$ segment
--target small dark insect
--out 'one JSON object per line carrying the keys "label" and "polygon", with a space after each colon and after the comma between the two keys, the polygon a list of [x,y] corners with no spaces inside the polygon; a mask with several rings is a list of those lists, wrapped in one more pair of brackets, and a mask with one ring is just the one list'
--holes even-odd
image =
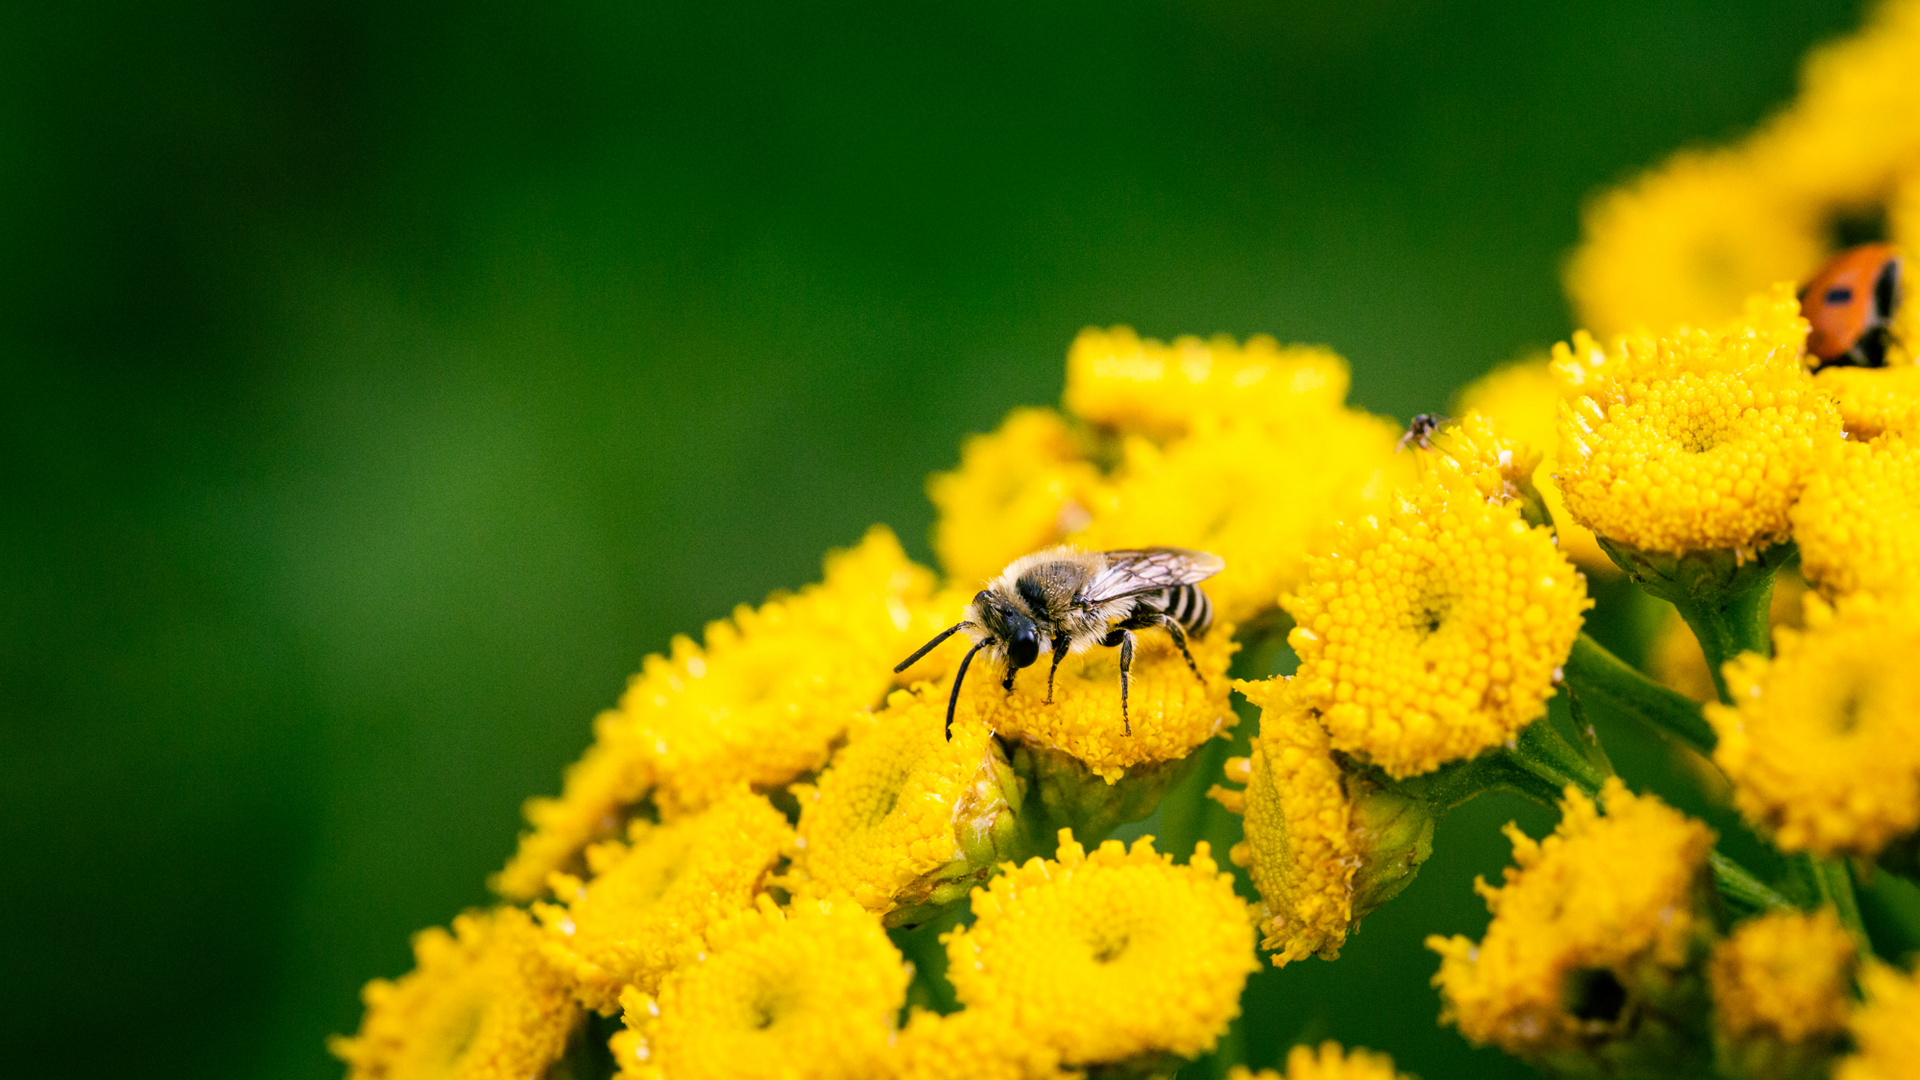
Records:
{"label": "small dark insect", "polygon": [[1406,431],[1401,437],[1396,445],[1396,450],[1404,450],[1410,443],[1420,449],[1430,449],[1432,435],[1446,422],[1446,418],[1438,414],[1422,413],[1413,417]]}
{"label": "small dark insect", "polygon": [[1018,558],[971,600],[960,622],[938,634],[894,669],[900,673],[957,632],[965,632],[974,643],[958,666],[945,720],[948,739],[963,679],[975,655],[983,650],[1006,666],[1003,687],[1011,693],[1017,671],[1034,664],[1044,650],[1052,653],[1047,700],[1051,704],[1055,674],[1064,657],[1098,646],[1119,647],[1121,697],[1124,731],[1131,734],[1127,708],[1136,630],[1159,626],[1169,634],[1197,678],[1201,677],[1188,649],[1187,636],[1202,637],[1212,623],[1211,602],[1196,584],[1220,572],[1225,562],[1211,553],[1168,547],[1098,552],[1060,546]]}
{"label": "small dark insect", "polygon": [[1798,291],[1802,314],[1811,326],[1806,346],[1808,353],[1817,359],[1815,370],[1837,366],[1885,367],[1892,320],[1900,301],[1902,258],[1894,246],[1875,242],[1842,251],[1818,271]]}

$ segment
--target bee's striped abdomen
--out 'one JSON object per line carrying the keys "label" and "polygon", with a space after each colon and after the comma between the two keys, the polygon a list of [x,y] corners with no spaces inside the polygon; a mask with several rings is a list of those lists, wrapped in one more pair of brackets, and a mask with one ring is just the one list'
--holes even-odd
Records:
{"label": "bee's striped abdomen", "polygon": [[1158,595],[1159,607],[1195,637],[1203,636],[1212,623],[1212,612],[1210,600],[1197,584],[1185,584],[1165,590]]}

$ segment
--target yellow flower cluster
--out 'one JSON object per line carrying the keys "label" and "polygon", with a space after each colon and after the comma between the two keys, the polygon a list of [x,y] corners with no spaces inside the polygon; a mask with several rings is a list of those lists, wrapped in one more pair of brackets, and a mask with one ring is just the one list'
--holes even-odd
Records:
{"label": "yellow flower cluster", "polygon": [[1554,349],[1554,368],[1567,393],[1560,418],[1560,478],[1569,511],[1601,536],[1644,552],[1678,554],[1709,549],[1751,553],[1789,538],[1789,511],[1826,446],[1841,435],[1832,400],[1817,389],[1799,360],[1806,330],[1790,288],[1752,298],[1744,317],[1716,331],[1682,329],[1667,336],[1626,338],[1604,351],[1584,332]]}
{"label": "yellow flower cluster", "polygon": [[1816,374],[1816,384],[1833,398],[1844,428],[1850,438],[1861,441],[1875,440],[1885,435],[1894,435],[1909,439],[1920,436],[1920,364],[1880,369],[1832,366]]}
{"label": "yellow flower cluster", "polygon": [[1734,783],[1736,806],[1783,850],[1873,856],[1889,843],[1920,828],[1920,681],[1913,678],[1912,658],[1920,651],[1920,610],[1910,603],[1884,602],[1862,595],[1843,599],[1837,608],[1809,596],[1806,630],[1779,629],[1773,659],[1747,653],[1726,665],[1733,706],[1709,705],[1705,715],[1720,737],[1713,759]]}
{"label": "yellow flower cluster", "polygon": [[1509,824],[1517,868],[1508,868],[1504,887],[1477,886],[1494,917],[1483,939],[1429,937],[1427,945],[1443,957],[1435,982],[1443,993],[1444,1016],[1475,1044],[1493,1043],[1518,1056],[1555,1068],[1588,1063],[1619,1030],[1623,1016],[1642,1029],[1667,1017],[1679,1023],[1704,1006],[1685,985],[1714,928],[1707,906],[1707,857],[1714,839],[1711,831],[1649,795],[1636,796],[1611,778],[1600,795],[1607,814],[1571,786],[1566,792],[1560,825],[1544,842],[1535,842]]}
{"label": "yellow flower cluster", "polygon": [[[1589,207],[1585,221],[1586,240],[1567,265],[1566,288],[1584,325],[1603,335],[1719,321],[1738,314],[1745,296],[1781,281],[1800,281],[1816,269],[1830,249],[1832,226],[1839,219],[1867,219],[1883,211],[1893,240],[1912,250],[1920,245],[1920,92],[1911,73],[1920,49],[1920,2],[1893,0],[1882,4],[1861,33],[1816,51],[1804,65],[1798,99],[1738,146],[1710,151],[1683,151],[1627,187],[1609,193]],[[1894,364],[1910,362],[1917,306],[1908,303],[1896,328]]]}
{"label": "yellow flower cluster", "polygon": [[931,477],[927,492],[938,513],[932,544],[944,570],[957,584],[976,583],[995,576],[1014,558],[1061,543],[1084,527],[1097,511],[1110,505],[1111,494],[1100,469],[1088,458],[1091,440],[1071,427],[1063,417],[1049,409],[1021,408],[1011,411],[994,434],[970,436],[963,445],[959,469]]}
{"label": "yellow flower cluster", "polygon": [[1709,966],[1718,1035],[1729,1043],[1757,1040],[1778,1044],[1797,1044],[1834,1038],[1845,1032],[1856,948],[1830,907],[1813,913],[1780,912],[1749,920],[1716,946]]}
{"label": "yellow flower cluster", "polygon": [[329,1049],[348,1064],[350,1080],[435,1080],[446,1076],[470,1080],[517,1080],[539,1075],[561,1055],[582,1014],[566,978],[542,956],[540,932],[523,910],[504,908],[456,917],[451,934],[436,927],[420,932],[413,941],[417,969],[397,981],[373,980],[362,992],[367,1016],[357,1037],[331,1039]]}
{"label": "yellow flower cluster", "polygon": [[[1846,441],[1829,446],[1792,513],[1793,533],[1801,554],[1801,573],[1826,596],[1835,597],[1862,592],[1891,597],[1914,593],[1920,585],[1920,450],[1902,436],[1887,435],[1867,442]],[[1876,376],[1887,372],[1862,371]]]}
{"label": "yellow flower cluster", "polygon": [[1431,475],[1422,484],[1402,493],[1396,512],[1347,525],[1330,555],[1311,560],[1307,583],[1282,602],[1297,622],[1288,640],[1301,659],[1297,675],[1305,700],[1319,713],[1336,749],[1363,756],[1396,778],[1415,775],[1503,743],[1544,713],[1558,672],[1589,606],[1583,579],[1555,544],[1550,528],[1528,526],[1519,502],[1490,501],[1476,488]]}
{"label": "yellow flower cluster", "polygon": [[1228,1080],[1408,1080],[1404,1075],[1395,1071],[1391,1057],[1359,1048],[1344,1050],[1336,1042],[1328,1041],[1315,1048],[1297,1045],[1290,1049],[1284,1074],[1267,1068],[1254,1073],[1240,1065],[1229,1070]]}
{"label": "yellow flower cluster", "polygon": [[1869,962],[1862,971],[1860,981],[1864,1003],[1853,1012],[1848,1023],[1857,1051],[1839,1062],[1833,1072],[1833,1080],[1894,1080],[1912,1077],[1916,1062],[1920,1062],[1920,974],[1902,973],[1884,964]]}
{"label": "yellow flower cluster", "polygon": [[1256,334],[1242,345],[1223,335],[1206,341],[1186,336],[1167,344],[1140,337],[1127,327],[1083,330],[1068,351],[1065,405],[1071,412],[1094,425],[1163,440],[1186,435],[1209,418],[1230,417],[1254,420],[1272,427],[1341,409],[1351,381],[1345,360],[1320,346],[1281,346],[1274,338]]}

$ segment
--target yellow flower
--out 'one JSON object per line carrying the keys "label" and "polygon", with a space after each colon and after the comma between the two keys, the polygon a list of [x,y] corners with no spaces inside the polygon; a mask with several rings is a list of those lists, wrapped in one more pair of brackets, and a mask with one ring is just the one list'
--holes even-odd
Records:
{"label": "yellow flower", "polygon": [[1804,575],[1829,597],[1858,592],[1894,595],[1913,591],[1920,583],[1920,452],[1903,437],[1890,435],[1867,443],[1843,442],[1829,447],[1791,515]]}
{"label": "yellow flower", "polygon": [[1920,682],[1912,678],[1913,657],[1920,654],[1920,608],[1912,601],[1880,601],[1865,595],[1846,598],[1836,609],[1810,595],[1807,601],[1807,630],[1777,630],[1773,659],[1747,653],[1728,663],[1725,671],[1735,706],[1708,705],[1705,714],[1720,738],[1713,757],[1734,785],[1736,806],[1783,850],[1871,857],[1920,826]]}
{"label": "yellow flower", "polygon": [[1556,547],[1549,529],[1528,527],[1517,503],[1490,504],[1475,491],[1431,482],[1402,497],[1401,509],[1383,520],[1371,519],[1346,528],[1332,555],[1314,559],[1302,589],[1282,601],[1297,622],[1288,639],[1301,660],[1297,677],[1309,705],[1318,710],[1336,749],[1363,756],[1397,778],[1418,774],[1504,743],[1544,712],[1559,668],[1578,634],[1588,601],[1583,579]]}
{"label": "yellow flower", "polygon": [[1504,888],[1476,883],[1494,916],[1483,939],[1429,937],[1426,944],[1443,958],[1435,983],[1442,989],[1445,1018],[1476,1044],[1491,1043],[1554,1071],[1591,1071],[1595,1060],[1617,1067],[1688,1043],[1687,1033],[1705,1010],[1704,992],[1692,972],[1714,930],[1707,908],[1711,888],[1706,869],[1713,832],[1650,796],[1635,796],[1615,777],[1601,791],[1607,814],[1602,818],[1594,802],[1569,786],[1560,824],[1544,842],[1535,842],[1509,824],[1516,868],[1508,868]]}
{"label": "yellow flower", "polygon": [[756,906],[708,933],[709,953],[668,975],[657,998],[630,988],[621,995],[627,1029],[613,1038],[613,1050],[622,1076],[636,1080],[727,1078],[861,1078],[880,1074],[909,980],[909,971],[874,915],[852,904],[798,903],[785,913],[763,895]]}
{"label": "yellow flower", "polygon": [[1502,429],[1520,441],[1541,451],[1542,457],[1531,475],[1532,483],[1545,502],[1552,517],[1560,546],[1589,575],[1617,576],[1619,569],[1600,548],[1591,530],[1571,519],[1556,480],[1558,439],[1556,427],[1560,388],[1544,356],[1508,364],[1481,377],[1459,392],[1455,407],[1456,413],[1479,412],[1489,417]]}
{"label": "yellow flower", "polygon": [[891,1080],[1068,1080],[1081,1074],[1062,1071],[1057,1051],[1014,1028],[1007,1016],[981,1009],[966,1009],[946,1015],[916,1009],[899,1036],[884,1076]]}
{"label": "yellow flower", "polygon": [[696,812],[741,783],[772,788],[825,764],[831,746],[857,711],[878,704],[892,680],[891,666],[918,644],[926,623],[917,617],[934,589],[932,573],[909,562],[891,532],[876,526],[856,548],[828,555],[824,582],[709,624],[704,647],[678,636],[668,657],[649,656],[622,696],[618,709],[596,720],[596,745],[569,774],[560,800],[535,800],[527,810],[535,831],[522,837],[521,850],[493,883],[505,896],[528,897],[537,893],[553,870],[566,869],[586,843],[614,834],[626,809],[650,792],[663,818]]}
{"label": "yellow flower", "polygon": [[1262,898],[1254,912],[1276,967],[1314,954],[1331,960],[1359,919],[1404,887],[1430,851],[1434,815],[1422,802],[1387,791],[1346,770],[1335,760],[1327,735],[1288,679],[1235,684],[1262,712],[1260,731],[1253,741],[1251,758],[1228,760],[1227,778],[1247,785],[1242,793],[1214,787],[1208,794],[1244,818],[1244,840],[1229,853],[1236,864],[1246,866]]}
{"label": "yellow flower", "polygon": [[1241,345],[1229,337],[1181,337],[1168,344],[1138,337],[1129,327],[1084,328],[1068,350],[1065,405],[1074,414],[1094,424],[1163,439],[1186,434],[1203,417],[1228,416],[1275,425],[1289,423],[1304,414],[1317,414],[1339,409],[1349,388],[1350,373],[1345,360],[1322,346],[1282,346],[1273,338],[1257,334]]}
{"label": "yellow flower", "polygon": [[351,1080],[517,1080],[541,1074],[561,1057],[582,1013],[565,980],[540,954],[540,933],[526,913],[513,907],[457,916],[452,934],[435,927],[414,937],[415,970],[396,981],[375,979],[362,990],[366,1009],[358,1036],[330,1038],[329,1050],[348,1064]]}
{"label": "yellow flower", "polygon": [[973,885],[985,879],[999,859],[1012,856],[1021,789],[990,730],[972,718],[957,721],[949,741],[944,732],[946,693],[928,687],[920,694],[896,690],[884,711],[855,724],[852,742],[836,756],[817,784],[793,786],[802,807],[789,887],[827,893],[844,892],[894,926],[916,923],[934,910],[964,898]]}
{"label": "yellow flower", "polygon": [[[1828,367],[1815,376],[1815,384],[1833,398],[1845,430],[1850,438],[1861,441],[1872,440],[1890,434],[1911,438],[1920,435],[1920,366],[1904,365],[1884,368]],[[1908,304],[1909,309],[1920,309],[1920,304]]]}
{"label": "yellow flower", "polygon": [[1581,323],[1601,336],[1715,322],[1738,315],[1748,294],[1777,281],[1797,281],[1820,265],[1825,253],[1825,224],[1818,210],[1782,189],[1747,151],[1680,152],[1625,187],[1611,190],[1588,206],[1583,216],[1584,241],[1566,265],[1565,286]]}
{"label": "yellow flower", "polygon": [[963,445],[959,468],[932,476],[927,490],[938,514],[933,536],[934,550],[951,580],[973,584],[996,575],[1014,558],[1055,545],[1084,526],[1108,498],[1100,471],[1084,457],[1081,441],[1061,416],[1048,409],[1021,408],[1011,411],[996,432],[970,436]]}
{"label": "yellow flower", "polygon": [[1756,551],[1788,538],[1788,512],[1825,444],[1840,434],[1832,400],[1818,391],[1798,358],[1806,331],[1790,289],[1783,287],[1750,303],[1746,317],[1717,332],[1683,329],[1663,338],[1624,338],[1611,353],[1603,352],[1584,333],[1555,348],[1555,368],[1569,390],[1560,419],[1560,478],[1569,511],[1601,536],[1644,552],[1678,554],[1709,550]]}
{"label": "yellow flower", "polygon": [[1057,860],[1034,860],[1004,873],[973,894],[974,925],[948,935],[949,980],[966,1007],[1001,1014],[1036,1041],[1055,1048],[1067,1065],[1110,1063],[1162,1052],[1193,1057],[1211,1048],[1238,1011],[1240,990],[1255,965],[1252,928],[1227,874],[1219,873],[1203,841],[1186,867],[1176,866],[1144,837],[1129,850],[1111,840],[1090,855],[1063,829]]}
{"label": "yellow flower", "polygon": [[1228,1080],[1409,1080],[1404,1075],[1396,1072],[1389,1056],[1360,1048],[1344,1051],[1337,1042],[1325,1041],[1316,1049],[1299,1044],[1290,1049],[1285,1074],[1267,1068],[1254,1073],[1243,1066],[1234,1066],[1228,1070]]}
{"label": "yellow flower", "polygon": [[1849,1024],[1857,1052],[1839,1062],[1833,1073],[1834,1080],[1900,1080],[1911,1077],[1920,1055],[1920,975],[1903,973],[1885,964],[1869,961],[1860,975],[1863,1004],[1853,1011]]}
{"label": "yellow flower", "polygon": [[1822,1074],[1821,1064],[1833,1054],[1845,1032],[1856,950],[1853,942],[1830,907],[1814,913],[1775,912],[1748,921],[1715,946],[1709,969],[1715,1005],[1715,1037],[1726,1071],[1738,1076],[1781,1077]]}
{"label": "yellow flower", "polygon": [[629,825],[629,843],[609,842],[590,847],[586,852],[590,882],[566,874],[554,874],[552,890],[565,904],[535,904],[534,910],[548,930],[548,956],[573,979],[582,1001],[603,1013],[613,1013],[622,987],[632,985],[651,993],[668,972],[699,951],[704,930],[748,907],[793,834],[784,816],[763,798],[740,788],[698,814],[659,825],[637,819]]}
{"label": "yellow flower", "polygon": [[1010,694],[1000,687],[999,672],[977,671],[963,687],[957,717],[977,717],[1002,738],[1060,751],[1112,784],[1133,767],[1177,761],[1238,722],[1229,703],[1230,686],[1225,673],[1237,649],[1231,625],[1215,625],[1204,638],[1189,638],[1190,650],[1201,675],[1197,679],[1168,637],[1157,630],[1139,633],[1128,700],[1131,734],[1127,734],[1121,713],[1118,649],[1099,647],[1066,659],[1057,671],[1052,702],[1047,702],[1047,676],[1042,663],[1024,671]]}

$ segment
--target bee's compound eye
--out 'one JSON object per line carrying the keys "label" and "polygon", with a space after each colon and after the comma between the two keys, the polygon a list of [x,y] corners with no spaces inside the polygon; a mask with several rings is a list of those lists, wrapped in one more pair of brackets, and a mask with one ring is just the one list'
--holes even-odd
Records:
{"label": "bee's compound eye", "polygon": [[1037,637],[1032,630],[1022,629],[1013,635],[1008,643],[1008,653],[1012,665],[1017,668],[1023,668],[1034,663],[1038,656],[1039,648]]}

